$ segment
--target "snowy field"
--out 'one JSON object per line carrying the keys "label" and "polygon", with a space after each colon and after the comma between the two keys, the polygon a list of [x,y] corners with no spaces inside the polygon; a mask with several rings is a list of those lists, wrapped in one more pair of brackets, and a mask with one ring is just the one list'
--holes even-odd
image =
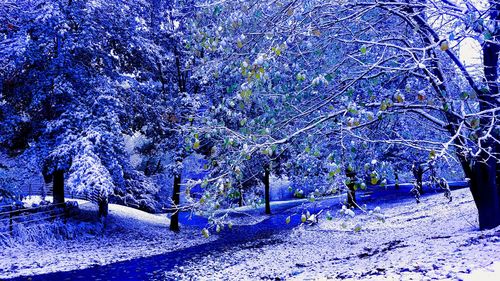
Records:
{"label": "snowy field", "polygon": [[[448,204],[441,194],[426,196],[418,206],[411,198],[395,203],[368,202],[368,209],[381,208],[385,222],[376,219],[372,216],[357,211],[356,216],[348,218],[332,211],[333,220],[321,219],[317,225],[304,225],[290,229],[284,229],[271,236],[225,247],[221,251],[201,252],[194,257],[179,262],[178,266],[161,276],[166,280],[174,279],[187,280],[412,280],[500,280],[500,228],[484,231],[477,231],[476,212],[469,190],[453,190],[454,201]],[[163,215],[152,215],[121,206],[111,205],[108,225],[105,235],[91,236],[69,241],[55,241],[41,245],[29,244],[1,249],[0,278],[79,269],[142,257],[152,256],[204,243],[216,242],[217,235],[211,235],[209,239],[202,238],[198,229],[187,227],[179,234],[173,234],[168,229],[168,220]],[[288,212],[297,212],[299,207],[291,207]],[[362,227],[359,231],[354,231],[357,225]]]}

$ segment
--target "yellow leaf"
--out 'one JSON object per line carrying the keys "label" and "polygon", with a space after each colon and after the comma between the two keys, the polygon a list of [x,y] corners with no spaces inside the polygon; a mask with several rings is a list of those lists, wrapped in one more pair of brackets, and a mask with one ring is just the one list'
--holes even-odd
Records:
{"label": "yellow leaf", "polygon": [[209,232],[205,227],[202,231],[202,235],[206,238],[208,238],[210,234],[209,233]]}
{"label": "yellow leaf", "polygon": [[445,41],[442,41],[440,45],[440,49],[443,51],[447,51],[449,48],[449,44],[447,40],[443,40]]}

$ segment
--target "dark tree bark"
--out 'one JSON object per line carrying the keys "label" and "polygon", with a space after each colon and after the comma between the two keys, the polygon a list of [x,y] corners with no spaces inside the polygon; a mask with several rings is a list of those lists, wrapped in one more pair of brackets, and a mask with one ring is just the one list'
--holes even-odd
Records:
{"label": "dark tree bark", "polygon": [[398,190],[400,189],[399,180],[399,175],[397,171],[394,171],[395,181],[395,189]]}
{"label": "dark tree bark", "polygon": [[422,164],[417,162],[416,164],[415,162],[412,168],[412,171],[415,178],[415,179],[419,194],[423,194],[423,178],[424,170],[422,166]]}
{"label": "dark tree bark", "polygon": [[496,180],[496,170],[495,159],[490,157],[486,162],[481,161],[474,164],[473,169],[473,177],[471,178],[470,187],[472,194],[478,210],[479,220],[479,225],[481,229],[490,229],[500,225],[500,196]]}
{"label": "dark tree bark", "polygon": [[264,170],[264,176],[263,180],[265,189],[265,213],[267,214],[271,214],[270,199],[270,168],[268,165]]}
{"label": "dark tree bark", "polygon": [[64,195],[64,171],[60,170],[56,170],[53,174],[53,203],[56,204],[64,203],[65,202]]}
{"label": "dark tree bark", "polygon": [[108,202],[107,198],[100,198],[98,203],[99,211],[98,209],[99,218],[103,218],[107,217],[108,213]]}
{"label": "dark tree bark", "polygon": [[181,176],[179,175],[175,175],[174,177],[173,192],[172,199],[174,206],[174,212],[171,217],[170,228],[170,230],[174,231],[178,231],[180,230],[179,225],[179,210],[176,208],[179,206],[180,202],[180,194],[181,180]]}

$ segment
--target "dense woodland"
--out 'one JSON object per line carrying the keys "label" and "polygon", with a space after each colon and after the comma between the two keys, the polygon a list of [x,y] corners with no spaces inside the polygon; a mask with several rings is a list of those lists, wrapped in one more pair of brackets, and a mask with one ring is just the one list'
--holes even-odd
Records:
{"label": "dense woodland", "polygon": [[[16,159],[54,184],[54,200],[64,200],[64,192],[90,195],[100,207],[100,216],[106,216],[108,202],[123,204],[151,212],[173,211],[170,228],[179,231],[177,210],[196,210],[210,214],[227,207],[269,201],[270,175],[289,179],[296,197],[315,198],[347,191],[348,207],[356,208],[355,191],[375,185],[415,181],[417,201],[422,179],[414,179],[419,169],[431,174],[435,185],[447,186],[446,180],[468,179],[482,230],[500,225],[500,97],[498,81],[498,53],[500,49],[500,1],[430,0],[357,1],[291,0],[214,1],[210,0],[7,0],[0,3],[0,145],[2,152]],[[0,166],[0,189],[3,198],[17,197],[11,181],[17,177],[15,167]],[[162,200],[159,195],[162,186],[153,178],[162,173],[171,176],[171,200]],[[202,178],[185,178],[186,160],[194,157],[203,168]],[[223,217],[213,218],[212,223],[216,230],[225,224]]]}

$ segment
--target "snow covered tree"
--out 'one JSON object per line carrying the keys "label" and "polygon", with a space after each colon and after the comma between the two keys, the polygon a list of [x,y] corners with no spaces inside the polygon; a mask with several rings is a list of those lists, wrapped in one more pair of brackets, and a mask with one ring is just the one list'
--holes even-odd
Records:
{"label": "snow covered tree", "polygon": [[[361,142],[386,144],[391,146],[406,147],[427,153],[429,158],[454,159],[462,168],[464,175],[471,180],[471,190],[478,208],[481,228],[490,228],[499,224],[500,217],[498,191],[498,125],[497,72],[498,58],[496,54],[498,5],[493,0],[483,9],[465,1],[455,4],[448,1],[401,1],[389,2],[371,1],[360,3],[308,1],[266,3],[257,0],[253,5],[243,5],[246,14],[233,19],[235,28],[241,24],[250,30],[237,30],[230,39],[242,52],[243,61],[232,69],[241,71],[246,80],[239,83],[233,103],[238,104],[240,98],[264,102],[270,94],[278,98],[272,109],[278,109],[267,125],[269,131],[279,127],[278,133],[264,135],[255,130],[250,133],[249,150],[255,152],[276,145],[286,144],[305,135],[319,135],[327,128],[341,139],[348,137]],[[478,38],[481,48],[483,74],[471,73],[460,60],[455,49],[462,38]],[[387,120],[398,119],[399,126],[390,128],[381,126]],[[229,5],[218,10],[231,9]],[[367,134],[368,130],[378,134]]]}
{"label": "snow covered tree", "polygon": [[124,151],[123,135],[130,133],[140,116],[146,113],[141,103],[143,98],[151,93],[154,83],[150,78],[152,43],[148,38],[147,28],[141,16],[144,2],[131,2],[124,5],[118,1],[54,1],[49,3],[44,1],[18,1],[4,5],[13,11],[6,20],[15,22],[17,27],[13,33],[3,38],[5,58],[2,62],[2,94],[5,100],[2,111],[7,113],[2,117],[10,127],[5,130],[11,132],[1,141],[12,149],[38,149],[44,174],[55,174],[59,178],[66,176],[69,189],[74,192],[90,194],[101,207],[110,198],[115,201],[152,211],[155,207],[154,195],[157,189],[148,179],[133,169]]}

